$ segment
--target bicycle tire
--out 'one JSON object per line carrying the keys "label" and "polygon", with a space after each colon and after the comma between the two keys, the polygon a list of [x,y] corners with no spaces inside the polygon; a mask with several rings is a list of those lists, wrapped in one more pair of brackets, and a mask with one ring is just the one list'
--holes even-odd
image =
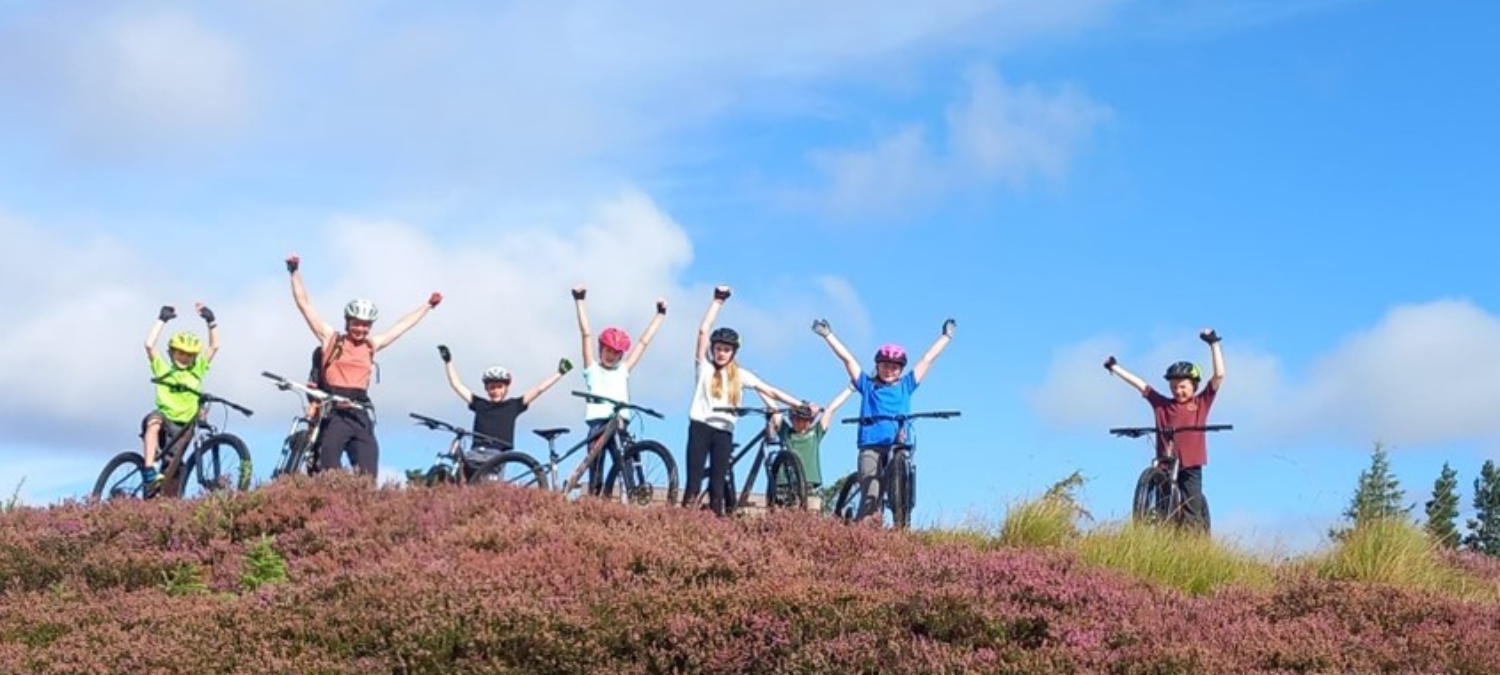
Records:
{"label": "bicycle tire", "polygon": [[858,513],[860,496],[858,471],[849,474],[844,478],[836,499],[834,507],[834,514],[836,518],[845,522],[852,522]]}
{"label": "bicycle tire", "polygon": [[[630,495],[628,502],[640,505],[648,504],[657,499],[656,492],[663,486],[666,490],[665,498],[667,504],[676,504],[679,499],[678,471],[675,462],[665,446],[655,441],[639,441],[624,449],[621,455],[622,460],[634,468],[636,482],[645,483],[636,487],[636,494]],[[614,498],[619,496],[615,490],[616,483],[620,481],[619,466],[611,466],[605,478],[603,490],[607,497]],[[648,455],[653,458],[651,462],[659,463],[662,468],[664,486],[651,483],[650,476],[657,475],[657,471],[650,468],[643,468],[643,464],[649,463],[644,459]]]}
{"label": "bicycle tire", "polygon": [[541,488],[545,486],[544,479],[545,474],[541,464],[528,454],[518,451],[505,451],[482,464],[469,478],[469,484],[477,484],[487,482],[499,482],[525,488]]}
{"label": "bicycle tire", "polygon": [[287,436],[283,444],[279,463],[270,476],[274,479],[282,476],[300,473],[307,464],[307,459],[311,443],[315,441],[311,427],[304,427]]}
{"label": "bicycle tire", "polygon": [[766,502],[767,509],[788,509],[805,510],[807,506],[807,486],[801,459],[793,452],[779,452],[771,459],[767,473]]}
{"label": "bicycle tire", "polygon": [[911,511],[910,491],[911,466],[905,452],[894,452],[888,464],[886,480],[882,483],[883,503],[890,509],[893,527],[897,529],[905,529],[909,528]]}
{"label": "bicycle tire", "polygon": [[[253,467],[251,455],[245,442],[234,434],[220,433],[208,437],[189,455],[180,475],[179,490],[183,497],[195,496],[194,487],[204,494],[223,491],[244,491],[249,489],[252,481]],[[225,465],[233,461],[230,474],[226,475]]]}
{"label": "bicycle tire", "polygon": [[[143,456],[139,453],[131,451],[125,451],[114,456],[108,461],[98,477],[91,493],[93,500],[105,499],[107,491],[109,499],[128,497],[141,498],[145,497],[145,487],[141,479],[145,464]],[[129,469],[121,479],[112,483],[110,478],[119,469],[128,465]]]}
{"label": "bicycle tire", "polygon": [[1137,483],[1132,514],[1135,521],[1150,524],[1174,523],[1181,517],[1181,493],[1172,482],[1167,471],[1159,467],[1149,467],[1144,469]]}

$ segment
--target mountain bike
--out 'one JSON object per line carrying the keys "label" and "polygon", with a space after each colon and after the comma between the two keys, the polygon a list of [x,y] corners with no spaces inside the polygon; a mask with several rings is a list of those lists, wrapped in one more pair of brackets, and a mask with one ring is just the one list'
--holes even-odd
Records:
{"label": "mountain bike", "polygon": [[[178,385],[167,385],[175,391],[195,394],[199,400],[199,408],[193,418],[174,433],[168,434],[163,431],[157,459],[161,480],[156,486],[144,483],[145,460],[138,451],[123,451],[109,460],[97,479],[91,494],[94,499],[173,497],[192,497],[223,490],[247,490],[251,484],[252,464],[249,449],[242,439],[208,422],[210,407],[217,404],[249,417],[254,414],[250,409],[214,395]],[[152,383],[163,384],[157,378]],[[224,413],[227,424],[228,410]]]}
{"label": "mountain bike", "polygon": [[[415,413],[408,413],[419,424],[431,430],[446,431],[455,435],[447,450],[438,454],[438,461],[423,476],[422,480],[428,485],[445,483],[462,484],[495,481],[531,487],[541,484],[543,467],[526,453],[513,451],[511,443],[439,420]],[[480,446],[497,450],[492,453],[487,452],[477,460],[472,449],[474,441],[479,441]]]}
{"label": "mountain bike", "polygon": [[[732,510],[739,504],[748,504],[757,477],[762,466],[767,467],[767,479],[765,491],[765,502],[768,509],[784,508],[805,509],[808,501],[808,490],[801,458],[787,450],[780,437],[765,424],[747,444],[736,444],[738,450],[732,455],[725,482],[725,508]],[[714,411],[730,413],[740,417],[757,415],[768,418],[774,414],[790,415],[790,411],[747,407],[716,407]],[[736,497],[734,467],[753,451],[754,457],[742,488]],[[707,494],[707,490],[700,490],[696,504],[700,504]]]}
{"label": "mountain bike", "polygon": [[1191,525],[1208,532],[1211,521],[1207,496],[1201,498],[1202,522],[1190,522],[1185,496],[1179,482],[1180,462],[1175,450],[1175,434],[1188,431],[1211,432],[1233,430],[1233,425],[1219,424],[1172,427],[1129,427],[1108,429],[1112,435],[1131,438],[1139,438],[1153,434],[1159,435],[1165,443],[1165,452],[1154,456],[1152,461],[1142,472],[1136,485],[1132,509],[1132,518],[1137,522],[1153,524]]}
{"label": "mountain bike", "polygon": [[[897,423],[895,442],[883,448],[880,454],[880,465],[877,472],[879,487],[880,511],[890,510],[894,527],[905,530],[910,524],[910,517],[916,502],[916,467],[914,457],[916,446],[913,421],[920,419],[948,419],[960,416],[959,411],[936,411],[898,415],[880,415],[842,419],[841,423],[865,425],[880,421],[893,421]],[[856,520],[861,501],[864,497],[857,470],[844,478],[833,509],[836,516],[846,521]]]}
{"label": "mountain bike", "polygon": [[302,473],[309,474],[317,472],[318,452],[318,442],[326,421],[336,406],[345,406],[364,410],[364,405],[352,399],[291,381],[273,373],[262,371],[261,376],[270,379],[281,391],[294,391],[312,399],[316,402],[316,411],[312,417],[301,415],[294,418],[283,444],[277,464],[272,473],[273,480],[279,476]]}
{"label": "mountain bike", "polygon": [[636,438],[619,414],[628,409],[658,419],[665,419],[660,413],[648,408],[585,392],[573,391],[573,395],[591,402],[603,403],[612,406],[610,421],[597,436],[586,438],[565,453],[564,458],[587,445],[589,452],[575,469],[561,491],[568,493],[575,489],[582,474],[595,459],[612,436],[616,441],[609,451],[611,465],[603,480],[600,493],[610,499],[618,498],[622,503],[644,505],[658,500],[657,490],[664,490],[666,503],[676,503],[679,495],[678,469],[670,453],[664,445],[654,440]]}

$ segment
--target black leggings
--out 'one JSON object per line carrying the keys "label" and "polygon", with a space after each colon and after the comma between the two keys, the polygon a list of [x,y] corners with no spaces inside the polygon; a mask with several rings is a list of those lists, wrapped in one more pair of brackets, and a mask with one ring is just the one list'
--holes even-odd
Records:
{"label": "black leggings", "polygon": [[341,455],[348,455],[350,465],[359,473],[367,475],[373,480],[378,474],[379,447],[373,431],[374,421],[366,411],[354,409],[340,409],[334,411],[326,422],[319,443],[319,470],[324,471],[339,467]]}
{"label": "black leggings", "polygon": [[722,516],[733,509],[733,505],[725,502],[726,482],[733,445],[733,432],[717,429],[700,421],[690,421],[686,454],[687,474],[682,505],[687,506],[695,501],[701,491],[705,468],[708,473],[709,506],[715,514]]}

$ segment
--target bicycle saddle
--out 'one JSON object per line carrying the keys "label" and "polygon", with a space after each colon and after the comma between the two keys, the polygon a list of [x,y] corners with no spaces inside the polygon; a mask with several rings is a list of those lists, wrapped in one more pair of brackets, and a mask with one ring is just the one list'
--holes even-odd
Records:
{"label": "bicycle saddle", "polygon": [[532,432],[549,442],[559,436],[569,433],[569,428],[548,428],[546,429],[536,429]]}

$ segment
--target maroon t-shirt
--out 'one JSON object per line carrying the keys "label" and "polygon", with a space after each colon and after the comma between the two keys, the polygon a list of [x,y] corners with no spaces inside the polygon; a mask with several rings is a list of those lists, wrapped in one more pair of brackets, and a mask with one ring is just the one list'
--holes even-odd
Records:
{"label": "maroon t-shirt", "polygon": [[[1163,395],[1148,385],[1145,396],[1153,409],[1155,424],[1158,428],[1206,425],[1210,409],[1215,399],[1217,391],[1212,382],[1186,403],[1179,403],[1171,397]],[[1175,434],[1175,449],[1183,468],[1207,465],[1206,433],[1201,431],[1187,431]],[[1164,456],[1166,452],[1165,439],[1157,435],[1157,454]]]}

